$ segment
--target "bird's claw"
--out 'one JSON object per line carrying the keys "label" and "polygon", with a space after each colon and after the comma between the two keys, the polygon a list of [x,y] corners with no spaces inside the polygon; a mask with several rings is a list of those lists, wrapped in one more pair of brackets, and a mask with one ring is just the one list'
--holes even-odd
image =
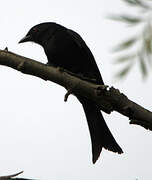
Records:
{"label": "bird's claw", "polygon": [[102,93],[107,91],[109,87],[110,86],[105,85],[101,85],[96,88],[96,92],[97,96],[100,96]]}
{"label": "bird's claw", "polygon": [[6,48],[3,50],[8,52],[8,47],[4,47]]}

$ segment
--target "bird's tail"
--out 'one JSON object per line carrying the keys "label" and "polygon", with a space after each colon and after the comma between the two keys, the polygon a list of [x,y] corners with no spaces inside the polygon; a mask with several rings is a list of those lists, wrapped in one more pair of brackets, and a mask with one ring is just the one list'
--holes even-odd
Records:
{"label": "bird's tail", "polygon": [[99,109],[90,101],[85,98],[82,97],[78,97],[78,98],[82,105],[84,109],[88,124],[91,138],[92,146],[92,156],[93,154],[92,160],[94,164],[97,160],[101,152],[103,147],[108,150],[119,153],[119,154],[123,153],[123,152],[121,148],[117,143],[110,131]]}

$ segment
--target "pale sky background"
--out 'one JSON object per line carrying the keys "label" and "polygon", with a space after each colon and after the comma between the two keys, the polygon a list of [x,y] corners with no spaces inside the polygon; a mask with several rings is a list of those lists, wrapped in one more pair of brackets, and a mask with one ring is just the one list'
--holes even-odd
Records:
{"label": "pale sky background", "polygon": [[[23,177],[44,180],[119,180],[151,180],[152,176],[151,162],[152,142],[152,133],[139,126],[130,125],[127,118],[115,112],[110,115],[103,114],[112,133],[124,152],[124,154],[120,155],[104,150],[96,164],[92,165],[91,143],[88,129],[84,113],[80,104],[74,96],[70,96],[67,103],[63,102],[65,91],[63,88],[51,82],[46,82],[38,78],[26,75],[7,67],[0,66],[0,80],[1,84],[0,107],[0,175],[8,175],[23,170],[24,174],[20,176]],[[112,63],[115,56],[110,52],[111,48],[125,37],[127,38],[129,32],[127,27],[119,23],[111,21],[105,18],[108,14],[128,11],[125,5],[118,0],[113,1],[109,0],[47,0],[40,1],[32,0],[20,1],[22,0],[6,0],[1,2],[1,6],[0,15],[1,19],[0,38],[0,49],[4,49],[7,46],[9,50],[24,56],[46,63],[46,57],[41,47],[33,43],[18,44],[18,42],[27,32],[31,27],[39,23],[47,21],[54,21],[72,29],[78,32],[87,43],[94,55],[104,80],[106,84],[119,88],[121,92],[125,93],[130,99],[150,110],[151,110],[151,94],[152,88],[150,74],[148,79],[143,83],[138,67],[134,67],[130,74],[125,80],[118,82],[112,81],[114,73],[118,70],[117,66]]]}

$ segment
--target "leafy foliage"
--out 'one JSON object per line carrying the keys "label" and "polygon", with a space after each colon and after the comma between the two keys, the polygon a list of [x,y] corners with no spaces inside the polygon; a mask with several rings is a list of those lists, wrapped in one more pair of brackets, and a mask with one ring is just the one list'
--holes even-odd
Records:
{"label": "leafy foliage", "polygon": [[132,64],[133,63],[129,63],[128,65],[123,68],[120,72],[116,74],[116,78],[121,78],[125,77],[126,74],[131,70]]}
{"label": "leafy foliage", "polygon": [[130,25],[129,28],[134,28],[138,25],[141,29],[139,34],[131,37],[129,37],[124,41],[120,43],[114,48],[113,47],[113,51],[118,53],[119,52],[133,49],[133,52],[126,52],[129,53],[117,58],[115,61],[117,63],[128,62],[128,63],[121,71],[116,74],[116,77],[121,78],[126,76],[131,69],[134,64],[137,64],[132,62],[138,61],[139,63],[140,70],[143,78],[147,77],[148,73],[148,69],[152,62],[151,58],[152,56],[152,25],[151,23],[152,17],[151,13],[152,9],[152,1],[148,0],[121,0],[123,1],[128,5],[132,7],[133,11],[137,13],[137,15],[124,14],[118,15],[112,15],[111,14],[110,19],[122,22],[128,25]]}

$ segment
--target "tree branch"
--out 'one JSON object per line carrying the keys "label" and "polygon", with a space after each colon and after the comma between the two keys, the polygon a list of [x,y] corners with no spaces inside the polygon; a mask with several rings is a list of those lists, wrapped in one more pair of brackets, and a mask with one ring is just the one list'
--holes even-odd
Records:
{"label": "tree branch", "polygon": [[18,178],[13,178],[23,173],[23,171],[20,172],[15,174],[4,176],[0,176],[0,180],[32,180],[32,179]]}
{"label": "tree branch", "polygon": [[149,111],[137,104],[130,100],[123,94],[118,90],[113,87],[103,86],[105,85],[99,85],[92,82],[89,82],[84,78],[80,76],[74,75],[73,73],[69,73],[63,69],[52,67],[36,61],[16,54],[8,51],[8,49],[4,49],[6,50],[0,50],[0,65],[4,65],[12,68],[22,72],[22,73],[32,75],[40,78],[44,80],[48,80],[58,84],[62,86],[68,90],[68,91],[65,96],[65,102],[71,93],[84,96],[95,102],[98,107],[105,112],[109,114],[113,111],[116,111],[128,117],[130,121],[130,124],[134,124],[139,125],[147,129],[152,130],[152,112]]}

